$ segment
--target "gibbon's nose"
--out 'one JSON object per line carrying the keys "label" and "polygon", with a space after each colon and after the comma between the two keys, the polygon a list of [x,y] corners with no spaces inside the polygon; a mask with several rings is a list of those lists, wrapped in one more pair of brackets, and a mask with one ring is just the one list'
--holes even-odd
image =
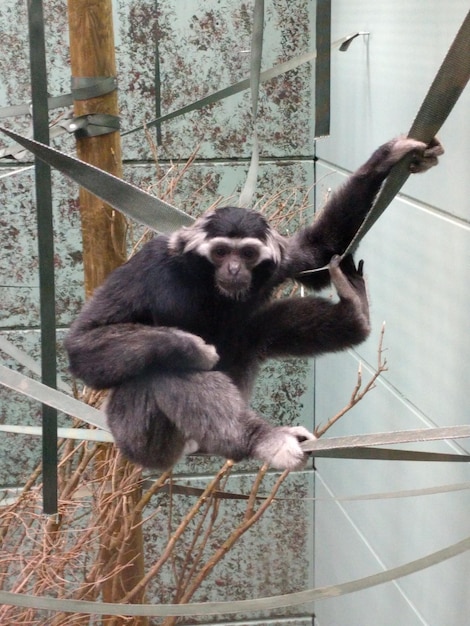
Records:
{"label": "gibbon's nose", "polygon": [[229,273],[233,276],[235,276],[239,273],[240,269],[240,263],[235,261],[234,262],[230,262],[228,266]]}

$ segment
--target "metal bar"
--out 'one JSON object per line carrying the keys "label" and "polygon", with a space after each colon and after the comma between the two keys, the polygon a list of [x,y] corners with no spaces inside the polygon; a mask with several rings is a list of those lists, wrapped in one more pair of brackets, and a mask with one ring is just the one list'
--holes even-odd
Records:
{"label": "metal bar", "polygon": [[[54,257],[51,167],[37,158],[35,164],[35,176],[38,240],[41,330],[41,376],[43,384],[56,389],[56,331],[55,298]],[[43,9],[42,0],[31,0],[28,4],[28,15],[32,96],[32,113],[34,138],[41,143],[49,144],[47,77]],[[42,425],[43,429],[42,448],[43,492],[43,509],[46,514],[55,514],[57,510],[57,411],[48,405],[42,404]]]}

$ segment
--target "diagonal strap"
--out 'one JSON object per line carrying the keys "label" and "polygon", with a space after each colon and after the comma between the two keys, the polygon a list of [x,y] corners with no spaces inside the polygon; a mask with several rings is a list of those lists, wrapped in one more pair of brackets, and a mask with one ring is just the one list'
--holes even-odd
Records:
{"label": "diagonal strap", "polygon": [[[456,103],[470,78],[470,11],[469,11],[452,44],[428,92],[410,129],[408,136],[428,144],[436,135]],[[378,197],[352,241],[344,253],[343,257],[354,251],[359,242],[384,211],[409,177],[409,164],[412,156],[410,155],[395,166],[385,183]]]}
{"label": "diagonal strap", "polygon": [[104,412],[97,409],[66,394],[56,390],[7,367],[0,364],[0,384],[6,387],[73,417],[83,420],[89,424],[106,431],[110,431],[109,430]]}
{"label": "diagonal strap", "polygon": [[301,443],[302,449],[306,452],[312,452],[314,456],[318,450],[351,449],[366,446],[375,446],[432,441],[451,439],[470,438],[470,425],[457,425],[459,426],[441,427],[370,434],[318,439],[305,441]]}
{"label": "diagonal strap", "polygon": [[114,208],[123,213],[128,217],[158,232],[169,233],[184,225],[189,225],[193,222],[193,218],[177,208],[149,194],[133,185],[78,159],[53,148],[32,140],[0,126],[0,130],[42,160],[63,173]]}

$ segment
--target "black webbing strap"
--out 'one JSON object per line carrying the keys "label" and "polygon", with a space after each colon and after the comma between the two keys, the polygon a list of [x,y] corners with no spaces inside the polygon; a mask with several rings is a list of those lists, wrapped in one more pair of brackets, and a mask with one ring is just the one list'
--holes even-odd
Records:
{"label": "black webbing strap", "polygon": [[[36,203],[37,207],[40,301],[41,339],[41,376],[43,384],[56,389],[56,328],[55,305],[54,250],[52,206],[51,173],[50,166],[36,158],[35,165]],[[42,0],[32,0],[28,5],[31,85],[32,85],[32,109],[34,137],[46,145],[49,141],[46,56],[45,51],[45,38]],[[57,512],[57,411],[46,404],[42,404],[42,459],[43,481],[43,509],[46,514],[53,514]]]}
{"label": "black webbing strap", "polygon": [[[459,98],[470,78],[470,10],[458,32],[434,80],[408,133],[409,137],[423,142],[427,144],[435,137]],[[412,157],[411,154],[396,165],[387,179],[373,206],[366,217],[363,223],[343,255],[353,252],[359,242],[384,211],[409,177],[409,164]]]}

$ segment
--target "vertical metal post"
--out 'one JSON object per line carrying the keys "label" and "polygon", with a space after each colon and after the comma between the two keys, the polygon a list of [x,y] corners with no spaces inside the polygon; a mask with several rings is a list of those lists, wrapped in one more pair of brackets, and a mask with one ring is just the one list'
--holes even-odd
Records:
{"label": "vertical metal post", "polygon": [[[161,75],[160,60],[159,37],[159,9],[158,0],[155,0],[155,116],[157,119],[161,117],[162,113],[161,104]],[[162,137],[161,124],[159,121],[156,125],[156,141],[158,146],[162,146]]]}
{"label": "vertical metal post", "polygon": [[330,80],[331,36],[331,0],[317,0],[316,5],[316,42],[317,58],[315,64],[315,119],[314,136],[317,137],[328,135],[330,131]]}
{"label": "vertical metal post", "polygon": [[[41,337],[41,362],[42,382],[51,387],[56,388],[56,325],[55,302],[54,251],[51,178],[50,167],[36,158],[35,165],[35,179],[38,235]],[[43,7],[42,0],[28,0],[28,15],[32,96],[32,111],[34,138],[42,143],[49,144],[47,77],[46,63]],[[42,414],[43,509],[46,514],[55,514],[57,510],[57,411],[43,404]]]}

